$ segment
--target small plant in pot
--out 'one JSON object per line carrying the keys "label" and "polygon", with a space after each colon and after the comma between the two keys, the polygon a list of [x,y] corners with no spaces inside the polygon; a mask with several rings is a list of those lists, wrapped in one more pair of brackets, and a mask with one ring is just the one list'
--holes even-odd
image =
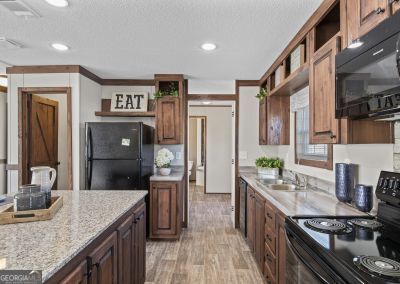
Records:
{"label": "small plant in pot", "polygon": [[174,156],[172,152],[165,148],[164,148],[160,150],[159,149],[157,156],[155,160],[155,164],[158,169],[159,169],[159,173],[164,176],[166,176],[170,175],[171,171],[171,161],[174,160]]}
{"label": "small plant in pot", "polygon": [[278,158],[271,158],[264,156],[256,159],[255,163],[257,168],[258,168],[258,174],[264,178],[270,178],[274,179],[278,177],[279,175],[279,171],[282,167],[282,161]]}

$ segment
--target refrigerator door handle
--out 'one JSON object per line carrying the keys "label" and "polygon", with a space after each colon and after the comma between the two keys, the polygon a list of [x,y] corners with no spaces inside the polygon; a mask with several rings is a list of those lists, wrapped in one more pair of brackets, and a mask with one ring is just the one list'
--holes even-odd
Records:
{"label": "refrigerator door handle", "polygon": [[87,166],[87,189],[89,190],[91,189],[92,175],[92,160],[88,160],[87,163],[88,163]]}
{"label": "refrigerator door handle", "polygon": [[86,169],[87,185],[87,189],[91,190],[92,174],[92,136],[91,129],[92,128],[88,127],[87,132],[87,136],[86,155]]}

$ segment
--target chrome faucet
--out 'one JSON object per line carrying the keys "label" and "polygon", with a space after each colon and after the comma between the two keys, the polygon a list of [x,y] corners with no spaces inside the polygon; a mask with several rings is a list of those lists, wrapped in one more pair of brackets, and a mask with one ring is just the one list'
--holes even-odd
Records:
{"label": "chrome faucet", "polygon": [[288,170],[289,175],[291,175],[292,179],[291,181],[297,186],[303,188],[307,188],[308,183],[308,179],[307,176],[303,175],[301,175],[291,170]]}

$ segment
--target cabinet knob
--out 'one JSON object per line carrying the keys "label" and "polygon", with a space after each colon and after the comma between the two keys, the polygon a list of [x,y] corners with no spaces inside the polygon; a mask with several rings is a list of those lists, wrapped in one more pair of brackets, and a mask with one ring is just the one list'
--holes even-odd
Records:
{"label": "cabinet knob", "polygon": [[330,137],[331,139],[335,139],[336,137],[336,135],[332,133],[331,133]]}
{"label": "cabinet knob", "polygon": [[384,12],[386,10],[383,8],[379,7],[375,10],[376,14],[380,14]]}
{"label": "cabinet knob", "polygon": [[89,276],[90,278],[92,274],[92,270],[89,270],[88,272],[84,274],[84,276],[89,278]]}

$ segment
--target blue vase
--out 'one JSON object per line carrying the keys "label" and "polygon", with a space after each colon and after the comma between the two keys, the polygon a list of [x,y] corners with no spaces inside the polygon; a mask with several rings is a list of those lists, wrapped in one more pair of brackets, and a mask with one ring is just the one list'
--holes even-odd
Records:
{"label": "blue vase", "polygon": [[351,202],[353,198],[354,193],[355,175],[355,170],[356,164],[339,163],[335,163],[335,193],[338,200],[342,202]]}
{"label": "blue vase", "polygon": [[360,184],[357,184],[355,188],[355,194],[354,199],[355,205],[357,209],[363,212],[369,212],[372,210],[373,206],[373,186]]}

